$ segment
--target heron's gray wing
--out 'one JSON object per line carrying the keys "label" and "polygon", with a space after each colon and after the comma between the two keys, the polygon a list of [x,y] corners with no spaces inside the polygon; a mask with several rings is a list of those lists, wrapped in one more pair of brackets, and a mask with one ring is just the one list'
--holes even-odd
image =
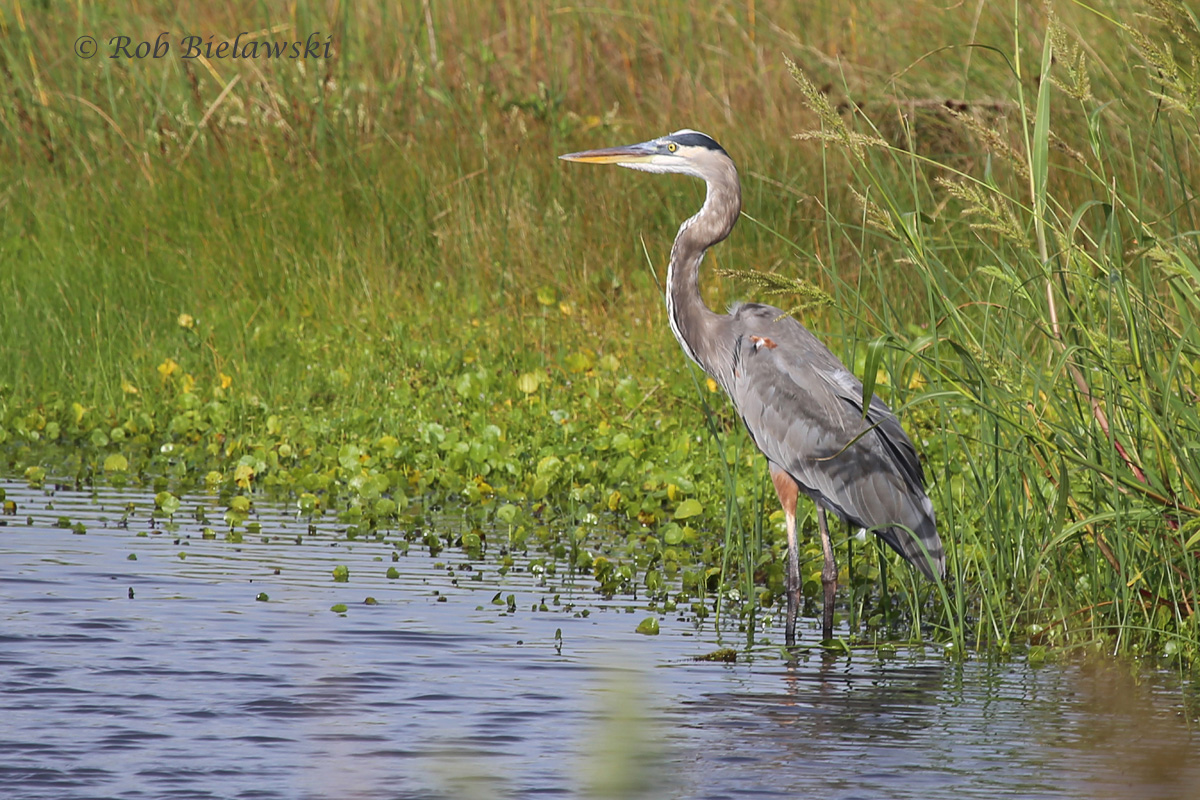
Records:
{"label": "heron's gray wing", "polygon": [[[771,306],[749,304],[739,307],[730,318],[735,344],[731,373],[725,385],[754,442],[772,463],[792,476],[808,495],[853,524],[874,529],[885,541],[928,576],[944,571],[944,558],[932,506],[923,489],[923,473],[915,449],[894,415],[879,398],[873,396],[864,420],[861,382],[818,340],[800,324]],[[933,566],[924,557],[927,550]]]}

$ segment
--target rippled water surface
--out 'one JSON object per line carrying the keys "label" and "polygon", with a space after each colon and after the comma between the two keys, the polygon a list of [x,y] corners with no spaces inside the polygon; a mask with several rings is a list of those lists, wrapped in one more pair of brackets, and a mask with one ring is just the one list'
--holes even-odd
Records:
{"label": "rippled water surface", "polygon": [[[657,638],[634,633],[647,612],[631,602],[603,602],[582,580],[578,588],[541,587],[527,570],[501,575],[491,555],[467,569],[464,554],[445,550],[436,559],[417,547],[394,563],[384,542],[350,542],[271,507],[257,509],[268,542],[248,533],[243,544],[200,538],[200,525],[190,520],[168,533],[148,525],[153,498],[143,493],[46,491],[0,482],[18,508],[0,530],[0,798],[466,798],[543,797],[796,798],[1200,798],[1199,740],[1181,716],[1180,693],[1167,675],[1133,680],[1113,668],[945,662],[932,649],[889,658],[809,655],[790,667],[766,647],[747,663],[719,664],[692,660],[725,644],[713,630],[666,616]],[[350,568],[350,582],[334,583],[330,570],[339,563]],[[85,535],[55,525],[60,517],[87,525]],[[120,527],[129,502],[139,509]]]}

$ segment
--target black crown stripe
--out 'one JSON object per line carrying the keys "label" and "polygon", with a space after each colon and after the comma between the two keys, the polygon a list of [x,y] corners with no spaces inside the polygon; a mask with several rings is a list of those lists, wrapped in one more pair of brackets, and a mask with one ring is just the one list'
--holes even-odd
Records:
{"label": "black crown stripe", "polygon": [[704,134],[696,132],[689,132],[670,136],[669,139],[683,146],[689,146],[700,147],[725,153],[724,149],[712,138]]}

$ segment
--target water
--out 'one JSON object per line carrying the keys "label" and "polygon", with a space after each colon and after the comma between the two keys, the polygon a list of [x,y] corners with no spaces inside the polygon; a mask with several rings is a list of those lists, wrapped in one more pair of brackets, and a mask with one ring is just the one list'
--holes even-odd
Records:
{"label": "water", "polygon": [[[19,513],[0,519],[0,798],[509,798],[634,797],[679,798],[1200,798],[1200,742],[1181,717],[1180,691],[1165,674],[1132,679],[1119,669],[1083,664],[1032,667],[1019,663],[947,663],[932,649],[889,658],[809,656],[791,667],[764,648],[749,663],[719,664],[691,660],[722,645],[712,630],[666,616],[659,637],[638,636],[635,624],[647,615],[633,600],[602,602],[587,585],[542,587],[528,570],[501,575],[489,558],[467,570],[462,552],[444,551],[436,560],[418,547],[395,563],[383,543],[350,543],[267,506],[257,512],[271,543],[248,533],[244,544],[200,539],[195,521],[145,537],[152,497],[134,492],[52,493],[2,482]],[[88,525],[85,536],[54,525],[61,515]],[[337,563],[350,568],[349,583],[333,583],[330,572]],[[142,509],[118,527],[130,501]],[[383,577],[395,565],[400,578]]]}

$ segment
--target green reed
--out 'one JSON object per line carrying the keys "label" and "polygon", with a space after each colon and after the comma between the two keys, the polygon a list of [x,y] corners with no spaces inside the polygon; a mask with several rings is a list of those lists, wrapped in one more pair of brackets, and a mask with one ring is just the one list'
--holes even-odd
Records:
{"label": "green reed", "polygon": [[[1200,346],[1194,311],[1200,299],[1190,180],[1198,150],[1196,75],[1174,67],[1177,50],[1194,58],[1200,39],[1195,19],[1182,4],[1155,3],[1156,35],[1112,24],[1128,40],[1129,63],[1094,69],[1080,40],[1054,16],[1041,31],[1018,24],[1013,48],[974,56],[994,59],[1011,74],[1010,115],[970,108],[949,109],[946,122],[983,151],[969,158],[922,149],[916,119],[889,133],[864,113],[849,121],[831,111],[824,93],[798,69],[796,79],[823,126],[808,135],[841,149],[856,175],[861,212],[857,222],[834,220],[830,246],[862,258],[875,302],[862,304],[863,288],[829,270],[839,307],[855,309],[856,339],[886,340],[893,351],[883,362],[892,401],[913,424],[927,460],[942,527],[954,541],[950,592],[923,615],[952,641],[989,642],[1005,649],[1015,642],[1096,641],[1155,652],[1195,652],[1196,531],[1200,531],[1200,467],[1193,444],[1200,429],[1195,358]],[[897,298],[891,287],[897,270],[915,279],[917,292]],[[902,312],[903,303],[923,305],[925,321]],[[1102,82],[1095,72],[1122,77]]]}

